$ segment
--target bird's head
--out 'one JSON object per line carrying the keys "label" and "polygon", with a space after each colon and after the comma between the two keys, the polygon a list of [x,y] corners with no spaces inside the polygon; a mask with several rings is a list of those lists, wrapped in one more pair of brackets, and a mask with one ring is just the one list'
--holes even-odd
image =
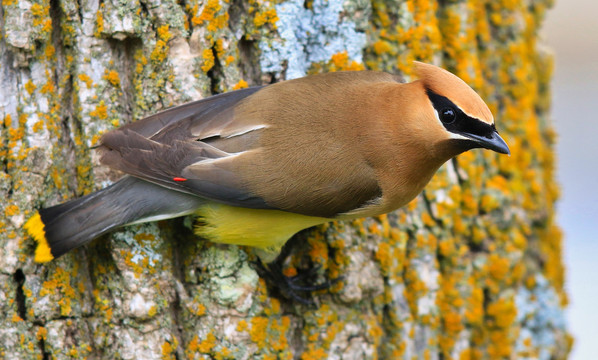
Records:
{"label": "bird's head", "polygon": [[434,135],[438,140],[444,150],[456,154],[475,148],[486,148],[504,154],[510,154],[510,150],[505,142],[499,135],[495,127],[493,116],[488,107],[478,94],[460,78],[441,68],[420,62],[415,62],[416,75],[420,78],[418,82],[422,87],[427,99],[427,107],[426,117],[433,118]]}

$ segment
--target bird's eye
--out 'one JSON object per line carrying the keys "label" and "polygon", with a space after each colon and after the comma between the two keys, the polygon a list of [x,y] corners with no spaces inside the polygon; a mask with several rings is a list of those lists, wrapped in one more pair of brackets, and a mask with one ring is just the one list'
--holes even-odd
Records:
{"label": "bird's eye", "polygon": [[456,112],[451,108],[445,108],[440,111],[440,119],[443,123],[448,124],[453,123],[456,119]]}

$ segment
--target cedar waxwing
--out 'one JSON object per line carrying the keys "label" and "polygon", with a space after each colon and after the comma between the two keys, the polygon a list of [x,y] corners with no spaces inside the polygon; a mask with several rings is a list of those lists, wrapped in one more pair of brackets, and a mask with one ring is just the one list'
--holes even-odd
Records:
{"label": "cedar waxwing", "polygon": [[102,163],[128,175],[111,186],[78,199],[40,210],[26,223],[25,228],[37,242],[35,262],[49,261],[114,229],[126,225],[194,214],[202,219],[194,232],[214,242],[252,246],[262,249],[260,256],[266,263],[272,261],[289,238],[302,229],[334,220],[381,215],[401,207],[418,195],[441,165],[458,154],[474,148],[485,148],[509,155],[508,146],[497,133],[491,112],[477,93],[458,77],[438,67],[417,62],[415,68],[419,79],[405,84],[399,76],[373,71],[327,73],[221,94],[172,108],[104,134],[98,147]]}

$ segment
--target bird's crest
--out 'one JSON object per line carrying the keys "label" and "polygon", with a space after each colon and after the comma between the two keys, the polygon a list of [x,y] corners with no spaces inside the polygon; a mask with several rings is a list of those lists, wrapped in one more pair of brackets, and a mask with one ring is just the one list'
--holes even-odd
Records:
{"label": "bird's crest", "polygon": [[493,116],[487,105],[475,91],[461,79],[455,75],[443,69],[436,66],[415,61],[415,72],[422,82],[427,91],[431,91],[447,98],[460,108],[463,112],[469,116],[480,120],[489,124],[494,124]]}

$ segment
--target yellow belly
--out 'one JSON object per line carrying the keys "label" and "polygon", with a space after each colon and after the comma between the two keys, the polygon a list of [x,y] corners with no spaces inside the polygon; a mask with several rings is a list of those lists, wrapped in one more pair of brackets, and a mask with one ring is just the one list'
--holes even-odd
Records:
{"label": "yellow belly", "polygon": [[236,207],[210,202],[198,209],[195,214],[199,217],[195,230],[196,234],[213,242],[258,247],[270,255],[261,258],[266,261],[271,261],[273,256],[277,255],[288,239],[301,230],[320,224],[332,221],[332,219],[317,217],[312,217],[276,210],[261,210]]}

